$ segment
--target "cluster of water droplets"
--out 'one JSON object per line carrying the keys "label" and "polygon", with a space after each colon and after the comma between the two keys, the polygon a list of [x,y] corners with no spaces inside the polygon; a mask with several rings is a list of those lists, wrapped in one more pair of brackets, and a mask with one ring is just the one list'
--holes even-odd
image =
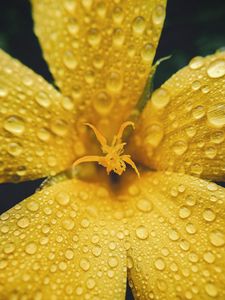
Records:
{"label": "cluster of water droplets", "polygon": [[223,292],[220,284],[222,276],[221,263],[225,241],[222,215],[225,198],[222,189],[215,184],[192,178],[168,173],[160,175],[148,175],[140,182],[132,183],[126,187],[124,192],[111,198],[109,191],[104,187],[81,183],[76,180],[59,184],[58,189],[52,188],[44,190],[0,216],[1,247],[0,258],[0,282],[4,282],[0,287],[0,295],[24,295],[23,286],[29,295],[38,293],[40,298],[50,294],[57,296],[64,295],[69,299],[75,295],[85,298],[106,295],[111,299],[116,295],[124,295],[127,269],[131,285],[137,293],[148,299],[157,299],[170,291],[174,296],[181,296],[191,300],[206,295],[213,298],[221,297]]}
{"label": "cluster of water droplets", "polygon": [[136,201],[136,206],[139,212],[134,223],[134,233],[131,232],[131,238],[136,239],[135,246],[128,249],[129,257],[129,281],[136,295],[141,299],[159,299],[167,297],[169,292],[171,298],[188,299],[210,298],[222,299],[224,293],[222,284],[223,272],[221,266],[223,248],[225,244],[225,236],[222,223],[222,217],[225,198],[223,191],[215,184],[188,178],[183,176],[168,174],[162,175],[149,175],[149,182],[142,182],[140,186],[136,185],[129,186],[129,193]]}
{"label": "cluster of water droplets", "polygon": [[[176,74],[152,94],[151,101],[145,112],[140,124],[141,129],[137,129],[136,134],[136,141],[137,147],[142,148],[141,160],[145,160],[145,163],[152,163],[156,168],[170,169],[187,172],[197,176],[211,176],[217,178],[225,171],[222,161],[224,161],[223,153],[225,137],[225,110],[224,93],[225,71],[225,61],[223,52],[212,57],[204,58],[200,57],[196,57],[191,60],[188,66]],[[214,164],[217,160],[218,165]],[[140,152],[137,148],[135,151]]]}
{"label": "cluster of water droplets", "polygon": [[62,168],[68,166],[72,159],[84,152],[76,137],[75,128],[75,124],[74,103],[71,98],[62,96],[41,78],[15,60],[11,58],[6,54],[1,52],[0,100],[1,102],[0,114],[1,120],[1,147],[0,168],[1,174],[6,174],[3,180],[13,181],[17,181],[22,178],[43,176],[45,174],[49,174],[53,175]]}
{"label": "cluster of water droplets", "polygon": [[[142,0],[138,5],[133,1],[77,1],[75,4],[65,0],[60,3],[59,11],[55,9],[53,2],[49,4],[52,9],[46,10],[46,4],[38,3],[34,6],[34,16],[36,16],[36,31],[42,43],[47,60],[59,86],[64,94],[69,95],[79,104],[80,110],[84,110],[84,116],[100,124],[95,124],[104,131],[112,118],[113,122],[121,122],[122,115],[124,120],[130,109],[138,99],[142,92],[149,72],[165,16],[165,8],[161,5],[151,5]],[[55,19],[50,22],[48,14],[55,10]],[[39,14],[46,17],[39,20]]]}

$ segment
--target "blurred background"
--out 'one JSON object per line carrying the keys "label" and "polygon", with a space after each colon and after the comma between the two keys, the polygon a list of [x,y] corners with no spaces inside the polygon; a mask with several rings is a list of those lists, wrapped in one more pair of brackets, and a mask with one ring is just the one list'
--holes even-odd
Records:
{"label": "blurred background", "polygon": [[[198,55],[206,55],[214,52],[218,49],[225,47],[225,0],[168,0],[167,13],[166,21],[157,52],[156,59],[170,55],[173,57],[161,64],[157,71],[155,82],[155,87],[159,86],[163,82],[179,69],[187,64],[192,57]],[[52,77],[42,56],[40,47],[32,29],[33,25],[31,13],[31,8],[28,0],[14,0],[8,1],[0,0],[0,47],[18,59],[48,80],[52,82]],[[8,209],[23,199],[31,195],[43,180],[16,184],[0,184],[0,213]],[[127,299],[133,299],[129,289],[127,292]]]}

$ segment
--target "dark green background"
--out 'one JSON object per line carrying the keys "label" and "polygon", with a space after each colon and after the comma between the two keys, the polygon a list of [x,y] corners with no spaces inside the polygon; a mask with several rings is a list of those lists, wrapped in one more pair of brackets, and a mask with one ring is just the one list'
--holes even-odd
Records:
{"label": "dark green background", "polygon": [[[206,55],[215,52],[217,49],[225,47],[225,0],[168,0],[167,16],[164,28],[157,53],[156,59],[169,55],[173,55],[171,59],[161,64],[157,71],[155,82],[156,88],[180,68],[187,64],[192,57],[198,55]],[[42,58],[41,51],[36,38],[32,30],[33,26],[29,1],[25,0],[0,0],[0,47],[15,57],[50,81],[53,81],[46,64]],[[4,184],[0,185],[0,213],[33,193],[42,180],[38,180],[33,182],[17,184]],[[132,299],[131,293],[128,291],[127,299]]]}

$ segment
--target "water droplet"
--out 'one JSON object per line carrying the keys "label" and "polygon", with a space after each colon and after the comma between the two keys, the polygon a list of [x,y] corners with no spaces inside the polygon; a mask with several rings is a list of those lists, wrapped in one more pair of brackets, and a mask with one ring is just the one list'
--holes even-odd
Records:
{"label": "water droplet", "polygon": [[216,247],[220,247],[224,245],[225,244],[225,240],[224,235],[221,231],[217,230],[215,230],[211,232],[209,236],[209,239],[212,245],[214,245]]}
{"label": "water droplet", "polygon": [[73,18],[69,19],[69,21],[67,27],[68,31],[72,36],[76,36],[79,31],[79,25],[77,21],[78,20],[76,20]]}
{"label": "water droplet", "polygon": [[152,95],[151,99],[152,103],[157,109],[161,109],[165,107],[169,102],[170,101],[170,97],[168,92],[167,90],[163,88],[158,88],[160,89],[155,90]]}
{"label": "water droplet", "polygon": [[193,81],[191,85],[192,89],[195,90],[195,91],[200,89],[201,85],[201,83],[200,82],[196,80],[197,81]]}
{"label": "water droplet", "polygon": [[149,233],[146,227],[142,225],[136,228],[136,235],[139,239],[144,240],[148,238],[149,234]]}
{"label": "water droplet", "polygon": [[88,271],[90,267],[90,264],[88,260],[84,258],[80,260],[80,266],[84,271]]}
{"label": "water droplet", "polygon": [[6,268],[7,264],[8,264],[6,260],[0,260],[0,268],[1,270],[5,268]]}
{"label": "water droplet", "polygon": [[25,130],[25,126],[24,121],[21,117],[15,116],[9,116],[4,122],[4,129],[13,134],[18,136],[23,134]]}
{"label": "water droplet", "polygon": [[122,8],[117,6],[117,7],[114,8],[112,18],[113,16],[113,22],[118,25],[121,24],[124,18],[124,14]]}
{"label": "water droplet", "polygon": [[62,224],[64,229],[68,230],[69,231],[73,229],[75,225],[74,221],[70,218],[67,218],[63,220]]}
{"label": "water droplet", "polygon": [[25,228],[28,227],[30,222],[28,218],[27,217],[23,217],[21,218],[17,221],[17,225],[21,228]]}
{"label": "water droplet", "polygon": [[211,134],[211,141],[216,144],[219,144],[223,142],[225,138],[225,135],[223,131],[221,129],[220,131],[216,131]]}
{"label": "water droplet", "polygon": [[209,107],[208,111],[207,112],[207,116],[209,124],[211,125],[219,128],[224,126],[225,124],[225,103],[218,103]]}
{"label": "water droplet", "polygon": [[187,150],[188,149],[188,145],[187,145],[186,141],[178,140],[180,141],[176,141],[173,145],[172,148],[175,154],[179,155],[180,156],[184,154]]}
{"label": "water droplet", "polygon": [[68,130],[68,128],[67,124],[64,120],[59,119],[55,120],[52,124],[51,127],[52,132],[59,136],[63,136],[62,137],[66,135]]}
{"label": "water droplet", "polygon": [[151,202],[145,199],[140,199],[139,201],[138,199],[137,206],[137,207],[140,211],[145,212],[150,212],[152,210],[152,206]]}
{"label": "water droplet", "polygon": [[89,289],[93,289],[94,288],[96,284],[94,279],[93,278],[89,278],[86,283],[87,288]]}
{"label": "water droplet", "polygon": [[25,252],[30,255],[32,255],[36,253],[37,249],[37,245],[33,242],[29,243],[28,243],[25,248]]}
{"label": "water droplet", "polygon": [[192,223],[188,223],[186,226],[186,231],[190,234],[195,234],[197,230],[196,229],[195,225]]}
{"label": "water droplet", "polygon": [[9,143],[7,147],[7,149],[8,153],[12,155],[13,156],[19,156],[23,151],[22,145],[18,143],[16,143],[12,142],[14,143]]}
{"label": "water droplet", "polygon": [[213,146],[209,146],[211,147],[207,147],[205,150],[205,153],[206,157],[211,159],[215,158],[215,157],[217,153],[217,149]]}
{"label": "water droplet", "polygon": [[101,41],[101,34],[99,30],[95,28],[91,28],[88,32],[88,36],[87,37],[88,41],[91,46],[95,47],[99,45]]}
{"label": "water droplet", "polygon": [[102,115],[106,115],[111,111],[113,104],[112,98],[106,92],[102,91],[103,92],[99,92],[94,99],[93,104],[94,107],[97,112]]}
{"label": "water droplet", "polygon": [[49,140],[51,136],[50,132],[46,129],[44,128],[42,128],[38,130],[37,135],[40,140],[45,142],[49,141]]}
{"label": "water droplet", "polygon": [[212,297],[217,297],[218,293],[218,291],[216,287],[213,283],[207,283],[205,286],[205,290],[208,295]]}
{"label": "water droplet", "polygon": [[7,96],[8,94],[8,90],[6,88],[2,88],[1,86],[0,91],[0,98],[3,98]]}
{"label": "water droplet", "polygon": [[184,206],[182,206],[179,211],[179,217],[183,219],[188,218],[191,214],[191,213],[190,209]]}
{"label": "water droplet", "polygon": [[4,253],[7,254],[13,253],[15,249],[15,245],[14,244],[10,242],[11,243],[7,243],[4,247]]}
{"label": "water droplet", "polygon": [[38,211],[39,207],[39,204],[37,202],[31,201],[33,202],[28,202],[27,205],[27,209],[32,212],[34,212]]}
{"label": "water droplet", "polygon": [[93,59],[93,64],[96,69],[100,69],[103,68],[104,64],[104,60],[102,56],[98,55],[96,55]]}
{"label": "water droplet", "polygon": [[146,27],[146,22],[144,18],[145,17],[139,16],[135,18],[132,24],[132,27],[134,34],[140,35],[143,34]]}
{"label": "water droplet", "polygon": [[160,270],[161,271],[165,269],[165,263],[163,259],[162,258],[158,258],[157,260],[156,258],[155,265],[156,269]]}
{"label": "water droplet", "polygon": [[117,47],[121,47],[124,44],[125,36],[122,29],[118,28],[116,29],[115,29],[113,33],[113,38],[112,36],[113,40],[112,40],[113,42],[113,46]]}
{"label": "water droplet", "polygon": [[76,1],[75,3],[74,0],[67,0],[65,1],[64,2],[64,6],[67,11],[72,14],[74,12],[77,5]]}
{"label": "water droplet", "polygon": [[225,75],[225,60],[223,59],[218,59],[210,63],[209,68],[208,66],[207,72],[208,76],[212,78],[219,78]]}
{"label": "water droplet", "polygon": [[114,71],[110,73],[109,74],[107,78],[106,86],[108,91],[112,93],[119,93],[122,88],[123,84],[123,80],[120,73]]}
{"label": "water droplet", "polygon": [[102,250],[101,246],[97,245],[93,247],[92,250],[93,255],[95,255],[97,257],[101,255],[102,251]]}
{"label": "water droplet", "polygon": [[204,64],[204,61],[202,57],[198,56],[196,57],[195,57],[190,61],[189,66],[191,69],[197,69],[201,68]]}
{"label": "water droplet", "polygon": [[169,238],[173,241],[175,241],[179,239],[179,235],[177,231],[174,229],[170,229],[169,232]]}
{"label": "water droplet", "polygon": [[103,19],[104,18],[105,18],[107,12],[107,8],[104,2],[99,2],[97,5],[96,10],[99,17]]}
{"label": "water droplet", "polygon": [[51,101],[48,96],[45,92],[38,92],[38,93],[35,97],[36,102],[41,106],[45,108],[47,108],[51,105]]}
{"label": "water droplet", "polygon": [[204,260],[208,263],[210,263],[208,264],[214,263],[215,259],[215,257],[213,253],[209,251],[207,252],[205,252],[203,256]]}
{"label": "water droplet", "polygon": [[211,222],[215,220],[216,216],[214,212],[210,209],[205,209],[203,213],[203,217],[206,221]]}
{"label": "water droplet", "polygon": [[67,50],[64,54],[63,57],[63,61],[65,65],[69,70],[73,70],[77,68],[78,63],[74,55],[71,51]]}
{"label": "water droplet", "polygon": [[202,118],[205,114],[205,107],[203,106],[197,106],[192,110],[192,114],[193,118],[195,118],[197,120]]}
{"label": "water droplet", "polygon": [[164,20],[165,16],[165,8],[163,6],[159,5],[158,4],[154,10],[153,9],[152,17],[152,21],[154,25],[158,26],[162,24]]}
{"label": "water droplet", "polygon": [[180,244],[180,248],[185,251],[188,251],[190,249],[190,245],[188,241],[184,240],[181,240]]}
{"label": "water droplet", "polygon": [[144,141],[145,141],[145,143],[150,145],[155,148],[159,145],[164,135],[164,132],[162,126],[158,124],[152,124],[147,128],[147,132],[146,134],[147,136]]}
{"label": "water droplet", "polygon": [[109,256],[108,262],[109,266],[113,268],[115,268],[118,264],[118,259],[114,256],[110,257]]}
{"label": "water droplet", "polygon": [[65,257],[69,260],[73,259],[74,255],[74,253],[72,249],[67,249],[65,253]]}
{"label": "water droplet", "polygon": [[56,195],[56,199],[57,203],[63,206],[64,206],[68,205],[70,201],[70,197],[68,193],[62,191],[60,192]]}
{"label": "water droplet", "polygon": [[187,136],[191,138],[194,137],[197,131],[197,129],[193,126],[189,126],[185,128],[185,133],[186,131]]}
{"label": "water droplet", "polygon": [[74,106],[74,104],[71,98],[67,97],[63,97],[62,100],[62,107],[67,110],[69,111],[73,110]]}

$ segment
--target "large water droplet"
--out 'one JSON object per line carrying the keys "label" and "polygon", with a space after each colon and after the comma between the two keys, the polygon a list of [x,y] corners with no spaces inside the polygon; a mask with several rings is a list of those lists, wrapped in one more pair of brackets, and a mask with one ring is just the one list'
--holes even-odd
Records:
{"label": "large water droplet", "polygon": [[191,69],[197,69],[201,68],[204,64],[204,61],[202,57],[198,56],[196,57],[195,57],[190,61],[189,65]]}
{"label": "large water droplet", "polygon": [[146,27],[146,22],[144,18],[145,17],[139,16],[135,18],[132,24],[132,27],[134,34],[140,35],[143,34]]}
{"label": "large water droplet", "polygon": [[205,286],[205,290],[207,294],[211,297],[217,297],[218,293],[218,291],[216,287],[213,283],[207,283]]}
{"label": "large water droplet", "polygon": [[218,59],[210,63],[209,68],[208,66],[207,72],[208,76],[212,78],[219,78],[225,75],[225,60],[223,59]]}
{"label": "large water droplet", "polygon": [[140,211],[145,212],[150,212],[152,210],[152,206],[151,202],[145,199],[140,199],[139,201],[138,199],[137,206],[137,207]]}
{"label": "large water droplet", "polygon": [[51,105],[51,101],[48,96],[45,92],[38,92],[36,96],[35,97],[36,102],[41,106],[45,108],[47,108]]}
{"label": "large water droplet", "polygon": [[21,117],[15,116],[9,116],[4,122],[4,129],[13,134],[18,136],[23,134],[25,130],[25,125],[24,121]]}
{"label": "large water droplet", "polygon": [[63,61],[66,67],[70,70],[75,70],[77,66],[78,63],[77,60],[74,55],[71,51],[66,51],[63,56]]}
{"label": "large water droplet", "polygon": [[150,44],[146,44],[143,48],[141,52],[141,56],[143,61],[147,63],[151,62],[153,58],[154,52],[154,47],[153,45],[149,43]]}
{"label": "large water droplet", "polygon": [[7,147],[7,149],[8,153],[12,155],[13,156],[19,156],[23,151],[22,145],[18,143],[16,143],[12,142],[14,143],[9,143]]}
{"label": "large water droplet", "polygon": [[80,266],[84,271],[88,271],[90,267],[90,263],[86,258],[82,258],[80,261]]}
{"label": "large water droplet", "polygon": [[187,143],[186,141],[178,140],[180,141],[176,141],[173,145],[172,148],[175,154],[176,154],[180,156],[182,155],[187,151],[188,147]]}
{"label": "large water droplet", "polygon": [[164,20],[165,16],[165,8],[163,6],[159,5],[158,4],[154,10],[153,9],[152,17],[152,21],[154,25],[158,26],[162,24]]}
{"label": "large water droplet", "polygon": [[106,86],[109,92],[114,93],[119,93],[122,88],[123,84],[123,80],[121,74],[117,72],[114,71],[110,73],[109,74],[107,78]]}
{"label": "large water droplet", "polygon": [[216,247],[220,247],[224,245],[225,244],[225,240],[224,235],[222,232],[218,230],[215,230],[211,232],[209,236],[209,239],[213,246],[214,245]]}
{"label": "large water droplet", "polygon": [[157,260],[156,258],[155,265],[156,269],[160,270],[161,271],[165,269],[165,263],[163,259],[162,258],[158,258]]}
{"label": "large water droplet", "polygon": [[97,94],[94,99],[93,104],[94,107],[97,112],[102,115],[106,115],[111,111],[113,103],[112,98],[112,97],[105,92],[103,91],[102,91],[98,93]]}
{"label": "large water droplet", "polygon": [[209,107],[208,111],[207,112],[207,118],[210,125],[220,128],[224,126],[225,124],[225,103],[218,103]]}
{"label": "large water droplet", "polygon": [[148,238],[149,234],[149,233],[146,227],[142,225],[136,228],[136,235],[139,239],[144,240]]}
{"label": "large water droplet", "polygon": [[151,99],[152,103],[157,109],[161,109],[165,107],[169,102],[170,100],[170,96],[167,90],[163,88],[158,88],[160,89],[155,90],[153,94],[152,95]]}
{"label": "large water droplet", "polygon": [[87,37],[88,41],[91,46],[95,47],[99,45],[101,41],[101,34],[99,30],[95,28],[91,28],[88,32],[88,36]]}
{"label": "large water droplet", "polygon": [[17,221],[17,225],[21,228],[25,228],[28,227],[30,222],[28,218],[27,217],[23,217],[21,218]]}
{"label": "large water droplet", "polygon": [[36,253],[37,249],[37,247],[36,243],[32,242],[30,243],[28,243],[25,248],[25,252],[28,254],[32,255]]}
{"label": "large water droplet", "polygon": [[56,199],[57,203],[63,206],[64,206],[68,205],[70,201],[70,197],[68,193],[62,191],[60,192],[56,195]]}

